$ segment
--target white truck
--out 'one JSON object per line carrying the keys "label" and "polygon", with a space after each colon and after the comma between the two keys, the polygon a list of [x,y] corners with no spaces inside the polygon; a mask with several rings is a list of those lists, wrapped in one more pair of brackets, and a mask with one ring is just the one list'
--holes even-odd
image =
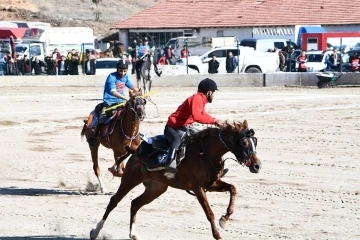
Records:
{"label": "white truck", "polygon": [[[182,58],[181,63],[186,66],[187,62],[188,67],[193,69],[197,71],[201,74],[208,73],[208,63],[212,58],[213,55],[216,55],[216,59],[219,63],[218,73],[226,73],[226,59],[230,51],[233,55],[239,59],[239,72],[244,73],[259,73],[274,72],[278,69],[279,63],[279,58],[277,53],[269,52],[264,53],[256,51],[252,48],[248,47],[243,47],[239,46],[239,48],[232,46],[225,46],[223,47],[215,48],[207,52],[200,56],[191,56],[187,58]],[[238,73],[238,69],[236,68],[234,73]]]}
{"label": "white truck", "polygon": [[211,49],[216,47],[227,46],[236,46],[236,39],[234,36],[230,37],[201,37],[194,36],[190,37],[183,37],[171,38],[166,44],[163,50],[166,49],[170,44],[173,51],[174,55],[180,58],[181,56],[181,51],[186,44],[186,40],[188,41],[187,46],[188,44],[188,49],[191,56],[199,56],[203,54]]}
{"label": "white truck", "polygon": [[[25,32],[24,36],[15,40],[16,46],[16,52],[20,55],[36,56],[43,61],[45,57],[48,56],[57,48],[61,54],[66,56],[68,52],[74,49],[80,52],[86,49],[94,49],[94,40],[93,29],[84,27],[57,27],[55,28],[46,28],[42,29],[38,28],[28,28]],[[2,44],[9,44],[9,38],[1,39]]]}

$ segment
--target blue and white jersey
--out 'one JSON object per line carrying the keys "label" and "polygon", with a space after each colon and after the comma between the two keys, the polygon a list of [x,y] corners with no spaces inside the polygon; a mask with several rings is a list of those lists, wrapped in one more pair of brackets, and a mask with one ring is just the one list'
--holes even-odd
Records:
{"label": "blue and white jersey", "polygon": [[143,46],[145,45],[141,45],[138,50],[138,54],[140,58],[144,56],[142,55],[144,55],[150,52],[150,47],[149,45]]}
{"label": "blue and white jersey", "polygon": [[124,90],[126,86],[129,89],[133,88],[133,85],[129,78],[127,74],[121,78],[119,76],[117,72],[110,73],[106,80],[104,89],[103,98],[104,103],[108,104],[109,106],[113,104],[124,102],[126,101],[123,99],[118,98],[112,95],[112,91],[116,91],[123,96],[125,96]]}

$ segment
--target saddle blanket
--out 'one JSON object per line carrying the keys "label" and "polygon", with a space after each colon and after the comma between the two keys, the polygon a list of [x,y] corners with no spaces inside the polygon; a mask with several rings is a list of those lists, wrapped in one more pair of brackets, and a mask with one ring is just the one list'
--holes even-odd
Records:
{"label": "saddle blanket", "polygon": [[146,171],[156,171],[160,170],[165,169],[168,164],[167,159],[167,151],[165,150],[158,150],[153,148],[151,144],[147,143],[146,141],[142,141],[142,142],[138,148],[137,153],[137,159],[138,159],[137,163],[139,167]]}

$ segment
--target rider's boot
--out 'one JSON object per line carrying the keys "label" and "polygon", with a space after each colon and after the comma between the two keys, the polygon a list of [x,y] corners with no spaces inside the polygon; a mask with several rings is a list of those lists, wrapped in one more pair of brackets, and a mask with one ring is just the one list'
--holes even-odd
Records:
{"label": "rider's boot", "polygon": [[167,157],[167,162],[169,163],[165,171],[165,172],[164,176],[168,178],[169,179],[174,179],[175,175],[177,171],[176,166],[177,168],[176,155],[177,149],[173,148],[171,148],[168,150]]}
{"label": "rider's boot", "polygon": [[97,139],[101,128],[104,124],[106,120],[106,111],[105,113],[106,107],[103,107],[97,123],[94,130],[94,135],[89,137],[87,141],[88,141],[90,147],[92,147],[97,143]]}

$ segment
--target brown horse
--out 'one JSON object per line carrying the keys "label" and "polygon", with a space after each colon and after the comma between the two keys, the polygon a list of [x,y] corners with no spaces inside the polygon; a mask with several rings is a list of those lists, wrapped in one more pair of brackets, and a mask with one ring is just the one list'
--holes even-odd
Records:
{"label": "brown horse", "polygon": [[[115,163],[113,167],[108,169],[113,173],[114,176],[121,177],[123,174],[124,164],[122,160],[126,159],[131,153],[136,150],[141,141],[139,130],[140,121],[142,121],[145,117],[145,109],[146,101],[143,97],[140,89],[137,93],[130,93],[130,98],[122,109],[120,109],[120,114],[111,121],[116,121],[113,131],[106,136],[98,136],[95,146],[89,146],[93,163],[93,170],[98,179],[100,186],[102,192],[106,191],[100,177],[100,169],[98,163],[98,149],[100,145],[113,150],[114,154]],[[84,120],[85,123],[81,132],[82,138],[85,134],[86,139],[94,135],[94,130],[87,127],[87,120]]]}
{"label": "brown horse", "polygon": [[257,140],[254,136],[254,131],[248,129],[248,124],[246,120],[242,123],[234,123],[234,125],[227,124],[219,128],[208,128],[196,133],[190,137],[186,145],[185,157],[178,166],[178,170],[175,180],[168,180],[164,175],[164,170],[154,171],[146,171],[142,168],[138,167],[140,162],[144,163],[140,156],[144,145],[150,145],[144,141],[130,158],[126,166],[119,189],[111,199],[101,221],[97,224],[96,228],[91,230],[90,235],[90,239],[96,239],[106,220],[110,213],[127,194],[132,189],[144,181],[145,188],[145,192],[131,202],[130,235],[130,239],[140,239],[135,230],[136,214],[141,207],[148,204],[161,195],[167,190],[168,186],[194,192],[208,219],[211,225],[213,237],[218,240],[221,239],[220,235],[215,225],[215,218],[207,199],[206,191],[221,192],[230,192],[230,199],[226,214],[220,218],[220,226],[224,229],[234,211],[234,206],[236,191],[236,187],[220,180],[221,175],[224,170],[224,161],[221,157],[229,151],[234,154],[238,163],[246,165],[252,173],[258,173],[261,167],[261,163],[256,154],[256,150]]}

